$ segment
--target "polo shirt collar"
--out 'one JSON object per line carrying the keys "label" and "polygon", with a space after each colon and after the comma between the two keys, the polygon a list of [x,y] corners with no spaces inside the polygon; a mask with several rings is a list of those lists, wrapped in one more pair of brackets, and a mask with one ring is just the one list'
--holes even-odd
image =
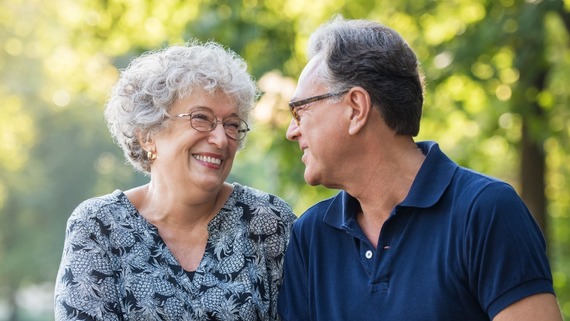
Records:
{"label": "polo shirt collar", "polygon": [[[426,157],[416,177],[406,198],[397,206],[424,208],[430,207],[437,203],[450,183],[458,165],[446,156],[440,149],[438,144],[432,141],[417,142],[417,145]],[[336,228],[342,228],[343,226],[352,225],[355,213],[361,208],[357,200],[345,191],[341,191],[337,195],[333,197],[328,208],[323,218],[324,222]]]}
{"label": "polo shirt collar", "polygon": [[420,148],[426,157],[412,185],[409,193],[400,206],[426,208],[430,207],[437,203],[451,182],[452,178],[459,166],[446,156],[440,149],[437,143],[430,141],[416,143],[419,149]]}

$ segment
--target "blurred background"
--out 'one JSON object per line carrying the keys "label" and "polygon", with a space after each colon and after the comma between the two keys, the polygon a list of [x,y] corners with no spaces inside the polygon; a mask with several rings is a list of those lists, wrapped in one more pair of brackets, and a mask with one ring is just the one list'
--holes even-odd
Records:
{"label": "blurred background", "polygon": [[0,0],[0,320],[52,320],[53,285],[62,250],[66,221],[76,205],[87,198],[145,183],[148,179],[127,166],[120,150],[113,144],[103,119],[104,103],[120,69],[144,51],[186,41],[191,38],[218,41],[244,57],[264,94],[255,110],[255,122],[246,146],[238,155],[229,181],[236,181],[277,194],[292,204],[297,215],[301,215],[309,205],[336,192],[308,186],[303,181],[303,166],[297,144],[287,141],[284,135],[291,118],[287,106],[304,63],[308,35],[321,23],[338,12],[349,18],[365,18],[380,21],[399,31],[419,56],[427,81],[425,108],[419,140],[436,140],[447,154],[459,164],[505,180],[516,188],[535,216],[547,238],[556,289],[565,317],[570,319],[570,86],[570,0],[536,0],[397,0],[385,1],[363,0],[215,0]]}

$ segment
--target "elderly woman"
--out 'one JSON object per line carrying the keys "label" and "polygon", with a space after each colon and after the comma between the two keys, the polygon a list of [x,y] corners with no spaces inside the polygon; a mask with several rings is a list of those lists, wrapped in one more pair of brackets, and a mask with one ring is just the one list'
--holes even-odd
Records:
{"label": "elderly woman", "polygon": [[122,73],[107,104],[105,114],[110,131],[132,166],[150,176],[150,183],[125,191],[117,190],[110,194],[85,201],[75,209],[68,221],[64,249],[55,289],[55,320],[277,320],[276,297],[282,278],[282,260],[294,216],[289,205],[277,197],[236,183],[230,184],[225,181],[229,175],[236,152],[243,144],[248,130],[248,118],[258,92],[242,58],[213,42],[204,43],[192,42],[184,46],[174,46],[145,54],[134,60]]}

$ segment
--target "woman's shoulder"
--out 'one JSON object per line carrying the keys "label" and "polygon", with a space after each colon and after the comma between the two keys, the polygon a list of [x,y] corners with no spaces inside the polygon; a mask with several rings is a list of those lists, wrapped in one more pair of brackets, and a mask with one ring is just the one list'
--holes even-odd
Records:
{"label": "woman's shoulder", "polygon": [[131,213],[134,208],[125,195],[121,190],[115,190],[114,192],[104,195],[93,197],[83,201],[74,210],[69,219],[70,222],[75,221],[97,221],[97,222],[114,220],[118,217]]}
{"label": "woman's shoulder", "polygon": [[251,206],[264,207],[271,207],[278,210],[280,212],[286,214],[292,214],[292,210],[290,205],[284,200],[278,196],[252,187],[247,186],[234,183],[234,193],[236,197],[236,201],[241,202],[247,204]]}
{"label": "woman's shoulder", "polygon": [[237,183],[233,183],[234,187],[234,191],[238,200],[244,201],[250,203],[262,205],[262,204],[277,205],[286,207],[290,209],[291,208],[288,203],[278,196],[246,185],[241,185]]}

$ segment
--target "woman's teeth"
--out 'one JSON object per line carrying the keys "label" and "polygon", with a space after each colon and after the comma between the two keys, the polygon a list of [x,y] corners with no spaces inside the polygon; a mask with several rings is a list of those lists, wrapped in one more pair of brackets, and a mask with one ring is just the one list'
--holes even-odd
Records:
{"label": "woman's teeth", "polygon": [[221,163],[221,159],[211,157],[207,156],[198,155],[194,155],[195,158],[200,161],[209,163],[217,165],[220,165]]}

